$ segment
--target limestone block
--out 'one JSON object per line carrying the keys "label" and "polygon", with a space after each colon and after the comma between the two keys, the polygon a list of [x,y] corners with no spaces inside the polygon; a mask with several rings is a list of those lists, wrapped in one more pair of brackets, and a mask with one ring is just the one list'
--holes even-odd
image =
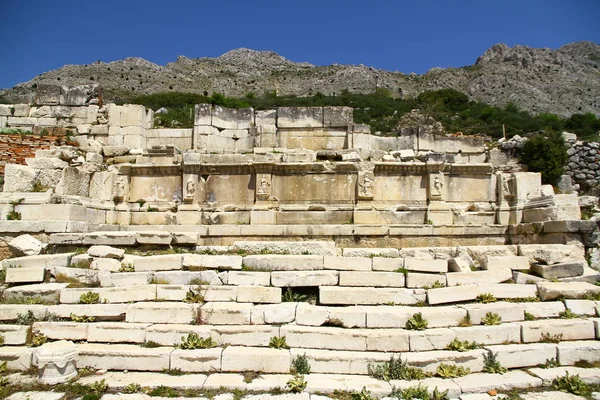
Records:
{"label": "limestone block", "polygon": [[469,260],[461,258],[452,258],[448,260],[448,271],[451,272],[467,272],[471,271],[471,267],[472,263]]}
{"label": "limestone block", "polygon": [[279,349],[230,346],[223,350],[221,369],[224,372],[238,372],[253,371],[261,373],[289,373],[291,359],[289,350]]}
{"label": "limestone block", "polygon": [[11,116],[12,116],[11,106],[7,104],[1,104],[0,107],[0,116],[6,117]]}
{"label": "limestone block", "polygon": [[330,106],[328,107],[323,107],[323,119],[325,127],[338,127],[343,128],[347,127],[353,123],[353,109],[350,107],[338,107]]}
{"label": "limestone block", "polygon": [[139,244],[160,245],[170,245],[171,241],[172,241],[172,237],[170,232],[155,231],[138,231],[136,234],[136,240]]}
{"label": "limestone block", "polygon": [[149,326],[146,330],[146,341],[152,341],[164,346],[176,346],[182,342],[186,338],[188,334],[193,333],[197,334],[201,338],[212,338],[217,344],[220,340],[219,337],[220,337],[219,333],[214,330],[216,326],[198,325],[191,325],[187,323],[185,324],[156,324]]}
{"label": "limestone block", "polygon": [[156,285],[147,285],[143,286],[139,286],[104,288],[71,288],[63,289],[60,294],[60,302],[64,304],[79,304],[81,295],[90,292],[99,293],[101,303],[125,303],[135,301],[152,301],[156,299]]}
{"label": "limestone block", "polygon": [[299,255],[251,255],[243,257],[243,265],[252,270],[263,271],[290,271],[313,270],[319,270],[323,269],[323,256]]}
{"label": "limestone block", "polygon": [[25,345],[27,338],[29,327],[27,326],[16,325],[12,325],[0,324],[0,334],[4,339],[4,345],[9,345],[16,346]]}
{"label": "limestone block", "polygon": [[427,290],[427,300],[430,306],[431,305],[449,303],[467,301],[471,301],[477,298],[478,294],[478,289],[477,285],[464,285],[462,286],[458,286],[434,289]]}
{"label": "limestone block", "polygon": [[372,258],[360,257],[346,257],[324,256],[324,264],[323,268],[328,270],[349,271],[371,271],[372,262]]}
{"label": "limestone block", "polygon": [[28,234],[23,234],[25,235],[20,235],[8,242],[8,246],[15,256],[27,256],[38,255],[42,250],[45,246],[43,243],[32,236]]}
{"label": "limestone block", "polygon": [[400,257],[398,249],[388,248],[345,248],[341,251],[344,257],[351,257],[378,258],[396,258]]}
{"label": "limestone block", "polygon": [[311,163],[316,161],[316,152],[307,150],[299,150],[289,150],[283,154],[282,161],[285,163]]}
{"label": "limestone block", "polygon": [[357,304],[374,305],[390,303],[403,304],[409,305],[418,303],[420,301],[424,301],[426,296],[424,292],[417,289],[383,288],[357,288],[335,287],[319,287],[319,300],[321,304],[355,305]]}
{"label": "limestone block", "polygon": [[[427,388],[428,392],[431,396],[436,388],[440,392],[448,391],[447,396],[452,399],[458,398],[461,394],[461,390],[459,386],[451,380],[439,378],[426,378],[417,382],[419,384]],[[400,389],[405,389],[416,386],[414,381],[395,380],[390,380],[390,386]],[[461,396],[461,400],[469,400],[467,397]],[[479,399],[469,399],[471,400],[477,400]],[[488,398],[483,399],[488,400]]]}
{"label": "limestone block", "polygon": [[218,325],[246,325],[250,324],[250,317],[252,308],[252,304],[246,303],[218,302],[208,302],[200,307],[200,319],[203,324]]}
{"label": "limestone block", "polygon": [[489,293],[498,299],[508,299],[531,298],[537,298],[537,289],[536,285],[530,284],[510,284],[507,283],[503,284],[479,284],[479,294]]}
{"label": "limestone block", "polygon": [[472,350],[464,352],[441,350],[442,351],[417,352],[403,353],[402,358],[406,360],[410,366],[413,366],[422,368],[427,372],[434,372],[439,364],[455,364],[469,369],[473,372],[477,372],[483,370],[483,355],[486,350]]}
{"label": "limestone block", "polygon": [[296,311],[296,325],[315,326],[320,326],[326,323],[329,317],[329,313],[326,307],[317,306],[302,302],[298,304]]}
{"label": "limestone block", "polygon": [[26,158],[25,161],[27,165],[35,169],[62,169],[70,165],[61,159],[52,157],[46,158]]}
{"label": "limestone block", "polygon": [[401,268],[404,268],[404,258],[396,258],[376,257],[372,257],[372,271],[382,271],[393,272]]}
{"label": "limestone block", "polygon": [[3,347],[0,347],[0,363],[7,362],[7,368],[11,370],[25,371],[31,368],[32,362],[32,357],[34,349],[28,347],[7,346]]}
{"label": "limestone block", "polygon": [[306,391],[311,393],[311,400],[327,400],[322,396],[317,393],[332,393],[337,390],[352,392],[360,392],[363,387],[378,398],[382,398],[390,393],[392,388],[388,382],[382,381],[366,376],[355,375],[325,374],[312,373],[307,376],[307,386]]}
{"label": "limestone block", "polygon": [[560,301],[554,301],[556,302],[523,303],[519,303],[524,307],[524,311],[532,315],[537,318],[547,318],[558,317],[560,313],[564,312],[565,308],[564,304]]}
{"label": "limestone block", "polygon": [[323,107],[279,107],[277,110],[277,122],[278,128],[319,128],[323,127]]}
{"label": "limestone block", "polygon": [[228,374],[219,373],[209,375],[203,385],[203,389],[207,390],[214,389],[218,389],[224,387],[226,387],[232,390],[238,389],[242,390],[246,390],[247,386],[247,383],[245,383],[243,375],[234,373]]}
{"label": "limestone block", "polygon": [[120,107],[120,125],[123,127],[134,126],[138,126],[140,127],[145,125],[146,114],[146,110],[144,106],[138,105],[127,104]]}
{"label": "limestone block", "polygon": [[195,118],[194,125],[204,125],[208,126],[212,124],[211,118],[212,106],[209,104],[196,104],[195,107]]}
{"label": "limestone block", "polygon": [[308,254],[312,255],[333,256],[337,254],[335,242],[331,241],[306,241],[296,242],[252,241],[235,241],[232,247],[232,251],[243,251],[249,253],[255,253],[259,254],[265,252],[272,254],[281,254],[304,255]]}
{"label": "limestone block", "polygon": [[[591,384],[598,384],[600,380],[597,368],[584,368],[570,367],[559,367],[546,369],[538,368],[531,368],[528,372],[542,379],[544,386],[551,386],[554,379],[560,376],[564,377],[567,373],[571,376],[578,375],[584,383]],[[562,397],[557,397],[567,393],[555,391],[557,392],[544,392],[552,395],[545,399],[552,400],[556,399],[575,400],[579,400],[585,397],[573,395],[569,397],[566,396]]]}
{"label": "limestone block", "polygon": [[358,271],[341,271],[339,277],[339,285],[344,286],[391,287],[405,287],[405,279],[404,274],[392,272],[380,272]]}
{"label": "limestone block", "polygon": [[481,265],[482,269],[487,270],[491,270],[509,268],[512,270],[528,270],[530,266],[529,263],[529,258],[524,256],[489,256],[485,258],[484,257],[484,261]]}
{"label": "limestone block", "polygon": [[423,308],[411,307],[388,306],[386,307],[362,307],[366,311],[367,319],[367,326],[370,328],[404,328],[407,321],[417,313],[421,313],[424,319],[428,321],[428,328],[434,328],[451,326],[455,326],[468,314],[465,310],[458,307],[452,306],[430,308],[422,307]]}
{"label": "limestone block", "polygon": [[121,267],[121,262],[112,258],[95,258],[91,263],[89,268],[100,271],[117,272]]}
{"label": "limestone block", "polygon": [[504,268],[502,269],[466,272],[459,272],[447,273],[446,276],[448,286],[464,285],[471,284],[490,284],[503,282],[512,279],[512,273],[510,268]]}
{"label": "limestone block", "polygon": [[196,319],[197,307],[195,304],[176,303],[156,302],[149,302],[145,303],[138,303],[132,304],[128,307],[126,315],[126,322],[152,323],[164,323],[173,324],[188,323]]}
{"label": "limestone block", "polygon": [[174,244],[181,245],[196,245],[198,241],[198,236],[200,235],[196,232],[173,232],[172,235]]}
{"label": "limestone block", "polygon": [[558,282],[559,283],[551,282],[538,282],[537,284],[539,295],[542,301],[547,301],[561,298],[576,299],[582,299],[600,292],[600,287],[586,282],[570,282],[566,283]]}
{"label": "limestone block", "polygon": [[340,326],[346,328],[362,328],[366,327],[366,312],[364,308],[360,307],[328,307],[327,310],[329,315],[327,323],[330,325]]}
{"label": "limestone block", "polygon": [[48,307],[48,312],[55,314],[61,318],[70,318],[70,314],[74,314],[80,316],[84,315],[96,317],[97,320],[124,320],[126,311],[128,306],[127,304],[70,304],[68,305],[56,305]]}
{"label": "limestone block", "polygon": [[583,246],[572,245],[552,244],[533,244],[531,245],[519,245],[519,255],[528,257],[531,263],[540,263],[550,265],[570,260],[585,260],[585,254]]}
{"label": "limestone block", "polygon": [[170,354],[174,349],[170,347],[144,348],[137,345],[119,344],[95,344],[83,343],[78,345],[78,350],[79,356],[77,364],[78,368],[88,367],[96,369],[143,371],[161,371],[169,368],[170,360]]}
{"label": "limestone block", "polygon": [[294,322],[295,318],[296,308],[298,303],[285,302],[287,303],[268,305],[261,305],[253,307],[251,311],[251,322],[253,325],[268,324],[281,324]]}
{"label": "limestone block", "polygon": [[125,146],[103,146],[102,148],[102,152],[105,157],[113,157],[125,155],[129,152],[129,148]]}
{"label": "limestone block", "polygon": [[56,194],[65,195],[89,197],[89,186],[91,178],[91,174],[82,171],[75,167],[65,167],[62,172],[62,176],[55,190]]}
{"label": "limestone block", "polygon": [[[280,336],[285,336],[287,344],[292,348],[326,349],[331,350],[345,350],[366,351],[366,338],[369,332],[365,330],[360,331],[334,327],[316,327],[287,325],[280,328]],[[406,334],[406,346],[408,349],[408,338]]]}
{"label": "limestone block", "polygon": [[516,271],[513,271],[513,279],[516,284],[534,284],[541,281],[545,281],[545,279],[537,276],[524,273]]}
{"label": "limestone block", "polygon": [[410,340],[410,351],[421,351],[442,350],[446,349],[447,345],[457,336],[453,330],[448,328],[439,328],[435,329],[428,329],[424,331],[413,331],[409,332]]}
{"label": "limestone block", "polygon": [[136,236],[135,232],[127,232],[110,231],[106,232],[96,232],[88,233],[83,236],[83,244],[88,245],[100,245],[119,246],[134,245]]}
{"label": "limestone block", "polygon": [[202,292],[204,297],[204,300],[208,302],[215,301],[234,301],[237,297],[238,288],[233,286],[218,286],[210,285],[203,288]]}
{"label": "limestone block", "polygon": [[375,330],[365,330],[366,340],[366,351],[400,352],[409,351],[409,334],[407,331],[395,329],[379,329]]}
{"label": "limestone block", "polygon": [[238,290],[237,301],[241,303],[281,303],[281,288],[274,287],[254,286],[238,286]]}
{"label": "limestone block", "polygon": [[562,340],[583,340],[595,338],[595,329],[593,321],[576,319],[570,319],[566,320],[559,319],[555,320],[546,320],[528,321],[520,322],[522,329],[522,340],[524,343],[539,342],[542,334],[546,333],[550,335],[562,335]]}
{"label": "limestone block", "polygon": [[27,104],[15,104],[11,106],[14,110],[12,114],[13,116],[18,117],[25,117],[29,115],[30,110],[30,106]]}
{"label": "limestone block", "polygon": [[45,269],[36,267],[26,267],[24,268],[10,268],[6,269],[5,283],[24,283],[43,282],[44,280]]}
{"label": "limestone block", "polygon": [[127,323],[117,322],[102,322],[89,324],[87,341],[90,342],[117,343],[143,343],[146,339],[146,329],[151,325],[146,323],[131,323],[131,321],[127,321]]}
{"label": "limestone block", "polygon": [[241,270],[243,257],[236,255],[213,255],[191,254],[185,254],[183,257],[183,268],[198,267],[231,270]]}
{"label": "limestone block", "polygon": [[[78,382],[85,385],[104,380],[110,389],[121,390],[126,387],[131,383],[134,382],[145,388],[155,388],[161,386],[166,386],[183,390],[190,389],[197,389],[203,386],[206,379],[206,375],[198,374],[186,374],[178,376],[170,375],[165,373],[145,372],[136,372],[130,371],[124,372],[110,371],[99,375],[92,375],[87,377],[79,378]],[[127,394],[117,393],[115,394],[103,394],[106,400],[119,400],[124,398],[132,400],[136,399],[145,400],[150,396],[142,393],[134,394]]]}
{"label": "limestone block", "polygon": [[538,387],[542,385],[542,380],[530,375],[524,371],[516,370],[507,372],[503,374],[494,374],[480,373],[470,374],[453,380],[460,388],[464,394],[471,393],[485,393],[491,390],[508,392],[515,388],[519,388]]}
{"label": "limestone block", "polygon": [[58,303],[59,298],[61,291],[67,287],[68,283],[42,283],[40,284],[33,284],[14,286],[4,290],[4,295],[5,299],[10,302],[19,299],[22,301],[30,297],[38,297],[42,299],[42,301],[52,303]]}
{"label": "limestone block", "polygon": [[109,246],[100,245],[96,245],[90,247],[86,253],[93,257],[106,258],[113,258],[119,260],[123,258],[125,254],[125,250]]}
{"label": "limestone block", "polygon": [[291,287],[324,286],[338,285],[339,276],[339,272],[335,271],[275,271],[271,273],[271,285],[278,287]]}
{"label": "limestone block", "polygon": [[448,264],[447,260],[436,259],[434,260],[425,260],[410,258],[405,258],[404,264],[404,268],[410,271],[419,272],[444,273],[448,271]]}
{"label": "limestone block", "polygon": [[311,375],[314,373],[340,374],[368,375],[368,364],[383,363],[389,361],[390,355],[385,353],[377,352],[336,351],[308,349],[293,349],[290,351],[293,358],[305,354],[311,367]]}
{"label": "limestone block", "polygon": [[596,301],[588,300],[584,300],[566,299],[564,301],[565,307],[571,310],[574,314],[581,315],[588,315],[595,316],[597,313],[598,304]]}
{"label": "limestone block", "polygon": [[600,361],[600,342],[596,340],[590,341],[561,342],[557,345],[558,351],[558,357],[557,359],[561,365],[573,365],[578,361],[583,360],[592,363],[596,363]]}
{"label": "limestone block", "polygon": [[225,108],[213,104],[211,116],[211,125],[221,129],[248,129],[254,125],[254,111],[252,108],[236,109]]}
{"label": "limestone block", "polygon": [[444,275],[434,274],[420,273],[410,272],[405,275],[406,277],[406,288],[417,288],[430,287],[434,285],[439,284],[446,285],[446,278]]}
{"label": "limestone block", "polygon": [[271,281],[271,273],[267,272],[257,272],[235,271],[230,271],[228,274],[228,285],[248,285],[265,286],[269,286]]}
{"label": "limestone block", "polygon": [[211,349],[200,349],[190,350],[176,349],[171,354],[171,361],[170,368],[188,372],[216,372],[220,371],[221,365],[221,358],[222,348],[213,348]]}
{"label": "limestone block", "polygon": [[27,126],[32,127],[37,125],[38,118],[23,117],[19,117],[15,116],[11,117],[9,115],[7,125],[13,127],[25,127]]}
{"label": "limestone block", "polygon": [[112,172],[97,172],[92,175],[90,182],[89,194],[90,198],[95,199],[101,200],[108,201],[113,199],[113,194],[112,190],[114,183],[114,179],[116,176],[116,174]]}
{"label": "limestone block", "polygon": [[182,256],[176,254],[174,255],[163,255],[149,256],[138,258],[133,261],[135,271],[154,271],[177,270],[182,270]]}
{"label": "limestone block", "polygon": [[211,333],[218,333],[219,335],[218,342],[222,345],[267,347],[272,337],[279,335],[279,327],[275,326],[247,325],[243,326],[219,326],[211,327]]}
{"label": "limestone block", "polygon": [[34,333],[42,334],[53,340],[64,340],[87,341],[89,324],[85,323],[69,322],[35,322],[32,327]]}
{"label": "limestone block", "polygon": [[502,323],[501,325],[460,327],[450,328],[460,340],[467,340],[471,342],[475,342],[487,345],[511,343],[519,343],[521,340],[521,326],[516,323]]}
{"label": "limestone block", "polygon": [[36,177],[36,172],[32,167],[14,164],[6,164],[4,178],[5,176],[4,192],[29,192],[32,190]]}
{"label": "limestone block", "polygon": [[481,324],[481,320],[488,312],[497,314],[501,317],[503,322],[524,321],[524,307],[520,304],[500,302],[495,303],[481,304],[468,304],[461,307],[468,311],[469,316],[473,324]]}
{"label": "limestone block", "polygon": [[504,368],[521,368],[535,366],[540,364],[544,364],[547,360],[553,359],[557,359],[557,345],[549,343],[534,343],[530,344],[511,344],[486,346],[485,349],[491,352],[497,354],[497,359]]}
{"label": "limestone block", "polygon": [[531,271],[540,276],[546,279],[551,279],[564,278],[578,276],[582,275],[584,271],[584,266],[583,262],[579,261],[573,261],[569,262],[564,262],[556,263],[551,265],[539,264],[533,264],[531,267]]}

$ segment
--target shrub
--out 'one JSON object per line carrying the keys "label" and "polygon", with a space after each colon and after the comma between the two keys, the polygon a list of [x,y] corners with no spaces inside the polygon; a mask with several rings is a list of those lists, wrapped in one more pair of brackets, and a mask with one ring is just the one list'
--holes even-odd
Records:
{"label": "shrub", "polygon": [[393,387],[390,397],[400,399],[414,399],[437,400],[448,400],[448,390],[442,391],[444,392],[439,391],[437,387],[429,394],[428,388],[419,383],[419,385],[409,387],[404,389]]}
{"label": "shrub", "polygon": [[548,332],[543,332],[540,338],[540,342],[547,343],[558,343],[562,340],[563,336],[561,333],[552,335]]}
{"label": "shrub", "polygon": [[123,390],[124,393],[129,394],[138,393],[141,391],[141,387],[139,384],[135,383],[130,383],[130,384],[126,386]]}
{"label": "shrub", "polygon": [[457,338],[454,339],[454,340],[447,345],[446,349],[449,350],[455,351],[462,352],[479,348],[480,346],[479,344],[473,341],[474,342],[465,341],[461,341]]}
{"label": "shrub", "polygon": [[460,366],[453,364],[443,364],[443,363],[437,366],[436,373],[438,377],[445,378],[453,378],[460,377],[466,375],[470,373],[470,369]]}
{"label": "shrub", "polygon": [[104,379],[102,379],[102,380],[94,382],[90,384],[89,385],[90,390],[95,394],[101,394],[107,391],[108,389],[108,383],[107,385]]}
{"label": "shrub", "polygon": [[534,315],[530,313],[525,311],[524,316],[524,317],[526,321],[530,321],[535,320],[535,316]]}
{"label": "shrub", "polygon": [[507,369],[501,366],[501,365],[497,359],[497,353],[489,352],[486,354],[484,354],[484,364],[483,371],[489,373],[497,373],[501,374],[506,373]]}
{"label": "shrub", "polygon": [[564,312],[560,312],[559,315],[559,317],[565,319],[569,319],[578,318],[579,316],[571,311],[571,309],[567,308],[566,308]]}
{"label": "shrub", "polygon": [[294,358],[293,359],[291,363],[290,373],[295,374],[300,374],[305,375],[310,373],[311,368],[306,355],[304,354],[305,355],[300,355]]}
{"label": "shrub", "polygon": [[561,377],[557,377],[553,380],[552,384],[552,388],[556,390],[564,391],[580,396],[586,396],[590,395],[591,391],[589,387],[586,383],[582,381],[579,375],[571,375],[567,372],[565,376]]}
{"label": "shrub", "polygon": [[306,388],[307,384],[308,383],[304,380],[304,376],[296,374],[296,375],[289,380],[286,384],[286,388],[292,393],[300,393]]}
{"label": "shrub", "polygon": [[36,318],[34,315],[33,311],[29,310],[24,314],[18,314],[16,320],[16,324],[21,325],[31,325],[38,320]]}
{"label": "shrub", "polygon": [[31,339],[30,346],[33,347],[38,347],[46,343],[48,339],[49,338],[45,335],[41,334],[34,334],[32,338]]}
{"label": "shrub", "polygon": [[460,327],[465,327],[472,326],[472,322],[470,316],[467,314],[466,316],[462,318],[458,325]]}
{"label": "shrub", "polygon": [[286,336],[280,336],[282,337],[274,336],[270,338],[269,346],[270,348],[281,349],[289,349],[289,347],[286,342]]}
{"label": "shrub", "polygon": [[91,322],[95,322],[97,317],[84,315],[79,316],[72,313],[71,312],[70,317],[71,321],[75,322],[86,323]]}
{"label": "shrub", "polygon": [[372,395],[366,388],[367,387],[363,387],[363,389],[359,392],[355,392],[351,394],[351,399],[354,400],[376,400]]}
{"label": "shrub", "polygon": [[423,369],[408,366],[408,363],[398,358],[397,360],[393,355],[388,362],[377,365],[368,364],[368,374],[374,378],[387,381],[400,379],[403,380],[412,380],[423,379],[429,375],[422,370]]}
{"label": "shrub", "polygon": [[153,397],[177,397],[178,395],[177,391],[175,389],[161,385],[155,388],[149,392],[149,395]]}
{"label": "shrub", "polygon": [[194,290],[190,288],[187,292],[185,297],[182,302],[189,303],[200,303],[204,302],[204,296],[199,292],[201,291],[194,291]]}
{"label": "shrub", "polygon": [[482,293],[477,297],[477,301],[485,304],[495,302],[497,301],[493,294],[489,293]]}
{"label": "shrub", "polygon": [[182,342],[176,347],[187,350],[198,349],[206,349],[215,347],[216,345],[213,340],[210,336],[206,338],[200,338],[197,333],[191,332],[185,337],[181,337]]}
{"label": "shrub", "polygon": [[500,316],[497,313],[487,312],[483,318],[481,320],[482,324],[485,325],[498,325],[500,324],[502,320]]}
{"label": "shrub", "polygon": [[99,303],[100,299],[99,293],[95,293],[90,291],[85,293],[80,296],[80,303],[83,304],[95,304]]}
{"label": "shrub", "polygon": [[21,213],[14,210],[11,210],[11,211],[7,213],[6,218],[8,220],[21,220]]}
{"label": "shrub", "polygon": [[123,273],[128,272],[135,272],[135,269],[133,264],[129,263],[123,263],[119,269],[119,272]]}
{"label": "shrub", "polygon": [[540,172],[542,176],[542,183],[549,184],[557,180],[564,172],[564,167],[568,160],[568,157],[564,139],[560,133],[550,133],[545,135],[540,134],[536,134],[530,137],[524,144],[521,154],[521,161],[527,166],[529,171],[536,172]]}
{"label": "shrub", "polygon": [[408,330],[424,330],[428,327],[428,322],[424,319],[421,313],[415,313],[406,323],[405,328]]}

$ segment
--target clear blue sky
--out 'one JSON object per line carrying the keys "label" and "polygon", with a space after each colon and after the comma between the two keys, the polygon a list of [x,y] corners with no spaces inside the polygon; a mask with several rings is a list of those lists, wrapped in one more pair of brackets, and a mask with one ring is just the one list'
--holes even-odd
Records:
{"label": "clear blue sky", "polygon": [[386,70],[422,73],[433,67],[456,67],[473,64],[478,56],[493,44],[500,43],[555,48],[570,42],[584,40],[600,43],[600,0],[437,0],[390,0],[386,1],[326,0],[280,1],[242,0],[184,1],[164,0],[128,1],[103,0],[97,1],[75,0],[42,1],[2,0],[0,19],[3,33],[0,50],[0,88],[7,88],[65,64],[84,64],[100,60],[106,62],[136,56],[163,65],[182,55],[189,57],[217,56],[234,48],[244,47],[260,50],[272,50],[293,61],[307,61],[317,65],[339,64],[363,64]]}

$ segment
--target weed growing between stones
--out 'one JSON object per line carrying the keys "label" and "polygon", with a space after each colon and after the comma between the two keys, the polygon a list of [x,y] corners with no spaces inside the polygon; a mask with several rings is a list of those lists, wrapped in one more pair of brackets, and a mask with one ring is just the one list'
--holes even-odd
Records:
{"label": "weed growing between stones", "polygon": [[447,286],[443,283],[437,280],[431,285],[426,285],[421,288],[425,290],[434,289],[443,288]]}
{"label": "weed growing between stones", "polygon": [[174,368],[172,369],[163,369],[161,372],[171,376],[181,376],[187,374],[178,368]]}
{"label": "weed growing between stones", "polygon": [[76,322],[83,323],[94,322],[96,321],[96,317],[95,316],[91,316],[83,315],[79,316],[72,313],[71,312],[70,317],[71,321]]}
{"label": "weed growing between stones", "polygon": [[558,343],[563,340],[562,339],[563,337],[562,333],[556,334],[553,335],[547,332],[543,332],[540,338],[540,342],[545,343]]}
{"label": "weed growing between stones", "polygon": [[381,364],[368,364],[368,374],[374,378],[387,381],[399,379],[406,380],[416,380],[425,378],[429,375],[421,369],[416,367],[410,367],[407,362],[399,358],[397,360],[393,355],[388,362]]}
{"label": "weed growing between stones", "polygon": [[497,301],[497,300],[493,294],[489,293],[482,293],[477,297],[477,301],[484,304],[495,302]]}
{"label": "weed growing between stones", "polygon": [[49,338],[45,335],[41,334],[34,334],[31,339],[30,343],[29,344],[30,347],[38,347],[46,343],[48,339]]}
{"label": "weed growing between stones", "polygon": [[582,381],[579,375],[571,375],[567,372],[565,376],[561,377],[556,377],[552,382],[552,388],[556,390],[568,392],[580,396],[589,396],[591,393],[590,387],[586,383]]}
{"label": "weed growing between stones", "polygon": [[359,392],[355,392],[351,394],[351,399],[354,400],[376,400],[374,396],[365,388],[367,387],[363,387],[363,389]]}
{"label": "weed growing between stones", "polygon": [[503,374],[508,371],[506,368],[502,367],[500,363],[497,359],[497,353],[489,352],[486,354],[484,354],[484,363],[483,372],[490,373],[494,373]]}
{"label": "weed growing between stones", "polygon": [[447,348],[445,349],[454,351],[463,352],[480,348],[481,346],[477,343],[473,341],[474,342],[465,341],[461,341],[457,338],[456,338],[445,347]]}
{"label": "weed growing between stones", "polygon": [[182,342],[175,347],[186,350],[201,349],[205,349],[212,348],[216,346],[216,344],[210,336],[206,338],[200,338],[197,333],[192,332],[187,335],[187,337],[181,337]]}
{"label": "weed growing between stones", "polygon": [[256,372],[252,371],[248,371],[243,374],[245,383],[250,383],[254,380],[260,377],[260,374]]}
{"label": "weed growing between stones", "polygon": [[17,326],[18,325],[31,325],[38,320],[36,318],[34,315],[33,311],[29,310],[24,314],[19,313],[17,316],[16,321]]}
{"label": "weed growing between stones", "polygon": [[122,263],[121,267],[119,268],[119,272],[123,273],[130,272],[135,272],[135,269],[133,264],[129,263]]}
{"label": "weed growing between stones", "polygon": [[80,304],[98,304],[100,301],[100,297],[98,293],[95,293],[90,291],[85,293],[80,296]]}
{"label": "weed growing between stones", "polygon": [[160,347],[160,344],[156,342],[152,341],[146,341],[142,343],[141,342],[140,346],[146,348],[155,348]]}
{"label": "weed growing between stones", "polygon": [[277,337],[279,336],[274,336],[270,338],[269,345],[270,348],[281,349],[289,349],[289,347],[286,342],[286,336]]}
{"label": "weed growing between stones", "polygon": [[420,383],[420,384],[416,386],[412,386],[404,389],[394,387],[390,395],[391,398],[404,399],[414,399],[437,400],[448,400],[448,390],[442,392],[436,387],[430,394],[428,388]]}
{"label": "weed growing between stones", "polygon": [[559,315],[560,318],[565,319],[569,319],[578,318],[579,316],[571,311],[571,309],[567,308],[566,308],[564,312],[560,312]]}
{"label": "weed growing between stones", "polygon": [[4,345],[5,341],[5,337],[4,336],[0,334],[0,347]]}
{"label": "weed growing between stones", "polygon": [[300,355],[294,358],[291,363],[290,372],[292,374],[300,374],[305,375],[310,373],[311,368],[307,357],[305,353],[304,355]]}
{"label": "weed growing between stones", "polygon": [[527,321],[531,321],[535,320],[535,316],[534,315],[530,313],[525,311],[524,314],[524,319]]}
{"label": "weed growing between stones", "polygon": [[579,360],[574,363],[575,368],[576,367],[583,368],[600,368],[600,361],[595,361],[591,362],[587,360]]}
{"label": "weed growing between stones", "polygon": [[502,320],[500,316],[497,313],[487,312],[483,318],[481,320],[482,324],[485,325],[498,325],[500,324]]}
{"label": "weed growing between stones", "polygon": [[436,373],[437,376],[443,378],[454,378],[464,376],[470,373],[470,369],[460,366],[453,364],[443,364],[443,363],[437,366]]}
{"label": "weed growing between stones", "polygon": [[466,316],[462,318],[458,325],[460,327],[467,327],[472,326],[472,322],[470,316],[467,314]]}
{"label": "weed growing between stones", "polygon": [[0,271],[0,284],[4,283],[6,278],[6,271],[7,270],[3,269],[1,270]]}
{"label": "weed growing between stones", "polygon": [[285,292],[282,293],[282,302],[306,302],[312,304],[316,304],[317,300],[317,294],[314,290],[314,288],[300,288],[296,287],[294,290],[287,288]]}
{"label": "weed growing between stones", "polygon": [[305,380],[303,375],[299,375],[297,374],[289,380],[286,384],[286,388],[292,393],[300,393],[306,388],[307,384]]}
{"label": "weed growing between stones", "polygon": [[196,291],[190,288],[187,292],[185,297],[182,301],[186,303],[203,303],[204,301],[204,295],[200,293],[200,290]]}
{"label": "weed growing between stones", "polygon": [[408,330],[424,330],[428,327],[428,322],[424,319],[421,313],[415,313],[406,323],[405,328]]}
{"label": "weed growing between stones", "polygon": [[130,383],[130,384],[126,386],[123,390],[124,393],[126,394],[130,394],[137,393],[141,392],[141,387],[139,384],[135,383]]}
{"label": "weed growing between stones", "polygon": [[551,359],[546,359],[545,363],[543,364],[538,365],[539,368],[547,369],[551,368],[555,368],[560,366],[560,363],[554,358],[549,358]]}

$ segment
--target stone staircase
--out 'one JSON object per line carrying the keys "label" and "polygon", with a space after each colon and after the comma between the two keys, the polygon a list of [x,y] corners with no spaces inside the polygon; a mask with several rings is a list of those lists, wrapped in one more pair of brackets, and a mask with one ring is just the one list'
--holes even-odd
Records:
{"label": "stone staircase", "polygon": [[[0,349],[0,362],[6,361],[9,369],[25,371],[36,365],[35,348],[27,345],[34,341],[72,340],[78,347],[77,367],[109,371],[104,374],[80,379],[83,384],[104,378],[115,391],[133,382],[149,387],[166,386],[181,388],[269,391],[284,387],[294,377],[290,368],[303,359],[311,368],[305,376],[305,393],[332,393],[336,390],[360,391],[364,387],[378,398],[389,395],[393,389],[422,385],[448,391],[451,397],[497,390],[549,386],[553,375],[562,376],[566,370],[579,374],[588,383],[600,383],[600,368],[574,368],[584,362],[597,367],[600,359],[600,287],[589,282],[597,282],[599,273],[588,268],[579,245],[514,245],[414,248],[339,248],[331,241],[283,242],[237,242],[230,246],[189,246],[187,252],[164,254],[170,243],[155,243],[154,251],[142,252],[133,247],[113,248],[116,231],[96,236],[95,244],[75,252],[11,258],[2,262],[10,288],[4,288],[4,304],[0,304],[0,331],[5,343]],[[420,380],[380,380],[372,376],[374,366],[390,364],[391,356],[421,371]],[[463,367],[468,375],[452,377],[442,371],[449,365]],[[507,372],[490,374],[490,354]]]}

